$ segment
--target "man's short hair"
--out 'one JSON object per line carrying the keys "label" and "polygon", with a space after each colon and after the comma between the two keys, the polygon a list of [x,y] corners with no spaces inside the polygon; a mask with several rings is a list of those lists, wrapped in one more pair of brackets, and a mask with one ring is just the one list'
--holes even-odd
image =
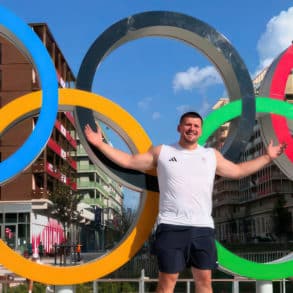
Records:
{"label": "man's short hair", "polygon": [[186,112],[183,114],[182,115],[180,118],[179,123],[181,124],[186,117],[199,118],[201,120],[201,124],[203,124],[203,120],[202,116],[199,113],[191,111],[190,112]]}

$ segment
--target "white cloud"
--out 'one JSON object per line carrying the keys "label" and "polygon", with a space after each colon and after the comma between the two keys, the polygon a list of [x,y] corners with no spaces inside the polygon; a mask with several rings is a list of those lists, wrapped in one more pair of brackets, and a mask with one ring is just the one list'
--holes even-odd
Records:
{"label": "white cloud", "polygon": [[190,67],[187,71],[183,72],[178,72],[175,76],[173,80],[173,88],[175,91],[182,90],[191,90],[195,88],[201,90],[201,91],[205,91],[207,87],[217,84],[221,84],[222,80],[219,74],[213,66],[207,66],[203,68],[199,69],[201,68],[197,67]]}
{"label": "white cloud", "polygon": [[202,102],[201,106],[198,112],[198,114],[199,112],[201,116],[205,116],[209,110],[210,110],[211,106],[208,102],[206,98],[204,98]]}
{"label": "white cloud", "polygon": [[261,36],[258,42],[257,47],[260,59],[260,62],[256,71],[256,74],[266,67],[270,65],[273,60],[284,50],[289,46],[290,46],[293,39],[293,7],[290,7],[287,11],[283,11],[278,15],[270,19],[266,26],[266,30]]}
{"label": "white cloud", "polygon": [[153,120],[157,120],[161,118],[161,113],[159,112],[155,112],[152,114],[152,118]]}
{"label": "white cloud", "polygon": [[192,109],[190,105],[182,104],[184,105],[181,105],[177,107],[176,106],[176,110],[177,110],[179,114],[182,114],[189,111],[192,111]]}
{"label": "white cloud", "polygon": [[152,99],[151,97],[147,97],[138,102],[138,104],[137,104],[139,108],[143,110],[147,110],[149,108],[151,101],[152,103]]}

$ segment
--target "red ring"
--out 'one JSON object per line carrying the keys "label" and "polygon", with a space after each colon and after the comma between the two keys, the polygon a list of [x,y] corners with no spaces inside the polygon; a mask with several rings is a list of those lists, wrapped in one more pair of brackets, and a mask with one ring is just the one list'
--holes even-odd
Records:
{"label": "red ring", "polygon": [[[269,93],[269,97],[280,100],[285,100],[285,91],[287,79],[293,67],[293,45],[291,45],[283,54],[280,59],[275,69],[273,74]],[[277,138],[280,143],[286,142],[287,146],[285,153],[292,163],[293,161],[293,139],[291,135],[287,120],[285,117],[273,114],[271,114],[271,119],[273,128]]]}

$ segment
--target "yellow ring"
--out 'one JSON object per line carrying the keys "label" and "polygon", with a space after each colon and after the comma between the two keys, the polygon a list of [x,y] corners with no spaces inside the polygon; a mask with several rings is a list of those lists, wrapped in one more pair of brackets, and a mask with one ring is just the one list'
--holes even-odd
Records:
{"label": "yellow ring", "polygon": [[[113,250],[108,254],[92,262],[77,266],[63,267],[56,267],[43,264],[38,264],[26,259],[11,249],[0,239],[0,263],[5,267],[11,270],[18,275],[43,283],[60,285],[84,283],[104,276],[117,269],[131,259],[147,239],[154,224],[158,208],[158,193],[148,191],[144,206],[138,218],[136,225],[130,232],[126,238]],[[81,106],[92,110],[102,114],[118,125],[127,133],[139,152],[144,152],[151,146],[151,142],[144,130],[132,116],[118,105],[103,97],[92,93],[74,89],[61,89],[59,92],[59,105]],[[41,106],[41,92],[34,92],[18,98],[0,109],[0,133],[12,123],[28,113],[38,110]]]}

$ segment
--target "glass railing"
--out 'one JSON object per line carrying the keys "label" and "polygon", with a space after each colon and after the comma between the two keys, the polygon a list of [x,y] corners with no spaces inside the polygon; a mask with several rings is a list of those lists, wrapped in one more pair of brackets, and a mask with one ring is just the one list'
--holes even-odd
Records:
{"label": "glass railing", "polygon": [[107,198],[109,197],[109,193],[97,182],[90,181],[86,182],[82,182],[78,180],[77,183],[78,190],[80,188],[92,189],[96,189],[100,192]]}
{"label": "glass railing", "polygon": [[95,198],[85,198],[81,201],[84,203],[89,204],[87,205],[92,205],[96,206],[97,205],[101,207],[102,208],[104,208],[106,206],[101,199]]}

